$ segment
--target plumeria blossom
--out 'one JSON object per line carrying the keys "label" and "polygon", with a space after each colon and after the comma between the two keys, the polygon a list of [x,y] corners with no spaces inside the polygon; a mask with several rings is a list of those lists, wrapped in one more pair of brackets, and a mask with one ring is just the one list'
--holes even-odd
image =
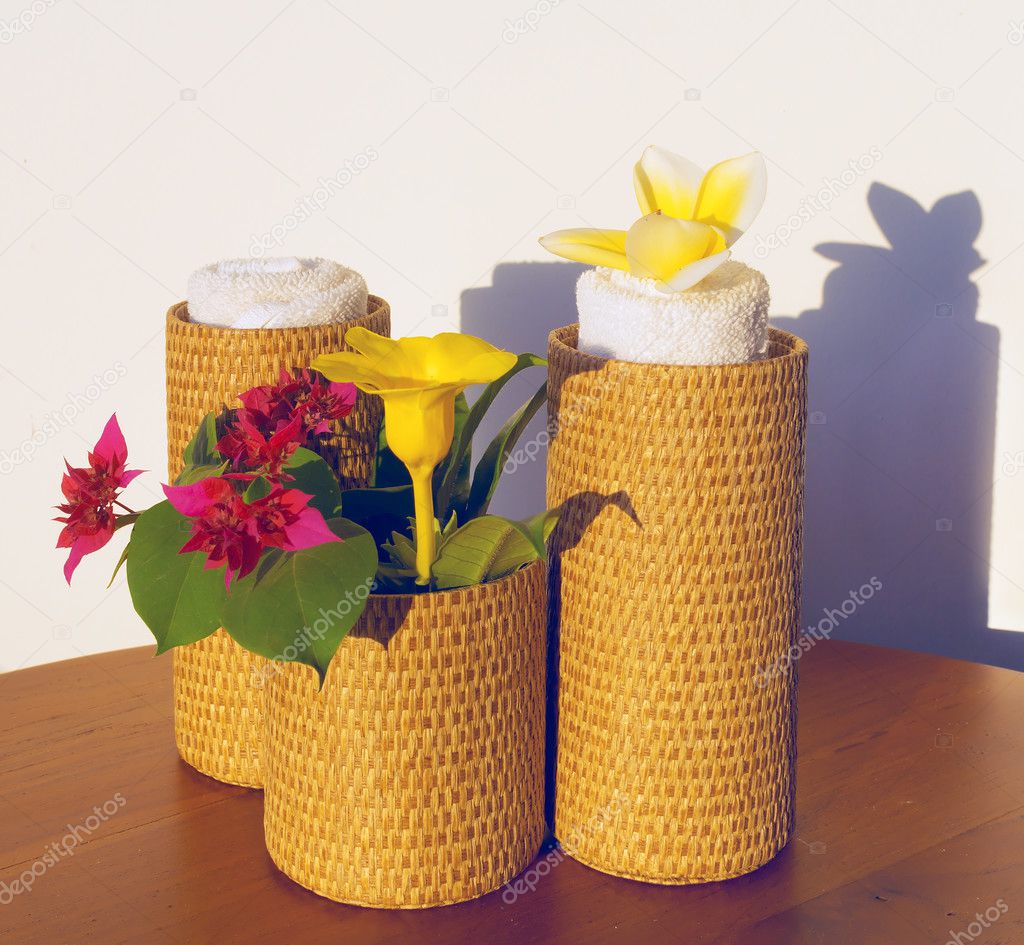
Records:
{"label": "plumeria blossom", "polygon": [[206,552],[205,569],[225,568],[225,584],[229,589],[233,579],[245,577],[255,568],[265,548],[272,547],[290,552],[342,540],[330,530],[319,511],[308,506],[311,496],[296,490],[287,490],[277,485],[264,497],[248,504],[229,479],[212,477],[187,486],[164,486],[164,492],[172,506],[181,514],[192,520],[191,536],[179,553]]}
{"label": "plumeria blossom", "polygon": [[389,447],[408,469],[413,483],[417,545],[417,583],[428,584],[436,550],[432,486],[433,469],[447,456],[454,434],[455,398],[469,385],[494,381],[515,366],[516,355],[499,349],[474,336],[447,332],[431,337],[387,338],[359,326],[348,330],[344,340],[355,351],[320,355],[312,365],[331,380],[353,382],[362,392],[379,395],[384,402],[386,435]]}
{"label": "plumeria blossom", "polygon": [[765,199],[767,174],[763,157],[757,152],[720,162],[704,173],[689,160],[652,145],[646,149],[634,169],[634,188],[642,216],[627,230],[584,228],[564,229],[540,238],[540,243],[552,253],[579,262],[623,270],[639,277],[653,279],[658,290],[668,293],[688,290],[729,259],[731,246],[741,237],[758,213]]}
{"label": "plumeria blossom", "polygon": [[318,373],[304,368],[293,375],[283,368],[277,384],[254,387],[239,396],[249,420],[265,431],[276,432],[298,416],[307,437],[327,435],[330,431],[330,422],[347,416],[353,408],[356,400],[356,386],[349,383],[328,382]]}
{"label": "plumeria blossom", "polygon": [[88,455],[89,467],[73,468],[65,461],[67,472],[63,477],[61,488],[66,502],[56,507],[64,514],[55,520],[64,525],[57,542],[57,547],[71,549],[64,567],[64,575],[68,583],[82,558],[106,545],[115,531],[117,518],[114,508],[121,491],[143,471],[126,469],[128,450],[115,414],[108,421],[97,444]]}

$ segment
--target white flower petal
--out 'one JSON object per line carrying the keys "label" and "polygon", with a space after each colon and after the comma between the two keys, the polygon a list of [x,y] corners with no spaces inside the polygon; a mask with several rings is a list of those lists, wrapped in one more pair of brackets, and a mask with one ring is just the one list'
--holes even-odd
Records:
{"label": "white flower petal", "polygon": [[668,293],[682,292],[695,286],[713,271],[730,259],[731,251],[727,249],[689,264],[682,268],[670,278],[659,282],[656,287],[661,291]]}
{"label": "white flower petal", "polygon": [[687,220],[694,219],[694,211],[703,176],[701,169],[687,159],[656,146],[648,146],[634,169],[634,186],[641,213],[646,215],[659,210],[670,216]]}

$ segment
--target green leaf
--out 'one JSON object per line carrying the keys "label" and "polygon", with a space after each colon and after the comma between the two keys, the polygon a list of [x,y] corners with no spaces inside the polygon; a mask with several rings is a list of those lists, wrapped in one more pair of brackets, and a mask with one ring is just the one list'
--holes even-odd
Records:
{"label": "green leaf", "polygon": [[334,518],[327,524],[342,540],[291,553],[282,553],[234,585],[222,612],[223,625],[235,640],[246,649],[270,659],[302,663],[316,669],[322,686],[330,662],[341,642],[363,611],[374,581],[378,557],[376,544],[368,532],[346,519]]}
{"label": "green leaf", "polygon": [[219,476],[226,472],[229,464],[225,462],[216,465],[212,464],[204,464],[185,467],[175,480],[174,484],[178,486],[189,485],[207,478]]}
{"label": "green leaf", "polygon": [[[115,532],[123,528],[134,524],[138,519],[141,513],[133,512],[128,514],[120,515],[116,519],[114,527]],[[108,589],[112,586],[121,568],[124,564],[127,558],[128,548],[130,544],[130,537],[128,542],[125,546],[120,555],[107,586]]]}
{"label": "green leaf", "polygon": [[272,484],[264,477],[260,476],[252,480],[244,491],[243,496],[244,501],[249,504],[256,502],[270,494],[273,488]]}
{"label": "green leaf", "polygon": [[[464,393],[459,393],[455,402],[453,441],[445,460],[435,470],[433,484],[437,514],[443,520],[456,510],[463,507],[468,499],[470,486],[472,442],[470,437],[463,448],[463,432],[469,419],[470,409]],[[450,490],[447,495],[443,493],[444,488]]]}
{"label": "green leaf", "polygon": [[452,533],[442,541],[432,572],[436,587],[440,590],[468,586],[499,579],[542,557],[537,547],[522,525],[497,516],[488,515],[473,519]]}
{"label": "green leaf", "polygon": [[161,653],[172,647],[194,642],[208,636],[221,625],[220,612],[225,598],[224,569],[205,570],[205,555],[199,552],[180,554],[180,548],[188,540],[190,529],[189,521],[165,501],[143,512],[135,523],[126,554],[128,584],[135,609],[157,639],[157,652]]}
{"label": "green leaf", "polygon": [[294,477],[294,481],[284,483],[285,488],[294,488],[313,496],[309,506],[317,509],[327,520],[336,515],[341,499],[341,493],[337,478],[328,463],[316,453],[308,449],[299,447],[283,468],[286,473]]}
{"label": "green leaf", "polygon": [[121,568],[125,564],[130,546],[130,538],[129,541],[125,546],[121,553],[109,580],[107,587],[109,589],[113,584]]}
{"label": "green leaf", "polygon": [[347,490],[341,494],[341,514],[370,532],[378,545],[385,544],[393,532],[405,532],[409,519],[415,514],[412,484],[405,486],[379,487]]}
{"label": "green leaf", "polygon": [[507,382],[520,372],[530,367],[547,365],[546,359],[527,353],[519,355],[516,364],[506,373],[486,386],[469,411],[462,428],[457,431],[441,483],[436,492],[436,506],[444,518],[453,507],[461,469],[464,463],[469,461],[472,440],[485,414]]}
{"label": "green leaf", "polygon": [[511,416],[488,446],[475,470],[464,519],[471,519],[486,513],[509,455],[530,422],[547,400],[547,386],[545,381],[531,399]]}
{"label": "green leaf", "polygon": [[376,577],[378,585],[383,588],[384,592],[408,594],[426,592],[426,588],[416,585],[415,580],[417,576],[415,569],[406,569],[387,564],[379,564],[377,570]]}
{"label": "green leaf", "polygon": [[219,465],[223,459],[221,455],[216,449],[216,444],[219,440],[218,431],[218,413],[210,411],[201,421],[193,437],[186,446],[183,455],[184,467],[214,465]]}
{"label": "green leaf", "polygon": [[458,522],[458,516],[456,512],[452,512],[447,523],[440,532],[440,537],[442,538],[446,537],[455,531],[459,527]]}
{"label": "green leaf", "polygon": [[515,521],[511,523],[516,527],[530,540],[537,552],[539,557],[547,560],[547,541],[557,524],[561,509],[554,509],[541,512],[523,521]]}
{"label": "green leaf", "polygon": [[416,549],[414,541],[408,535],[393,531],[390,542],[382,544],[382,549],[388,556],[393,566],[401,570],[416,573]]}
{"label": "green leaf", "polygon": [[388,445],[386,435],[385,427],[383,423],[380,428],[373,486],[383,488],[398,486],[411,485],[411,478],[406,467],[394,454]]}

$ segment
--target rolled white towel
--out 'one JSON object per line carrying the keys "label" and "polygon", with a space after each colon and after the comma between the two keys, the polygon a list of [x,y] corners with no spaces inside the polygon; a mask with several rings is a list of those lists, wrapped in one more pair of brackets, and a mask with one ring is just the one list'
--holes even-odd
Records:
{"label": "rolled white towel", "polygon": [[704,365],[738,363],[759,359],[767,350],[769,291],[767,281],[761,273],[736,261],[727,261],[688,291],[667,294],[658,290],[653,279],[640,278],[622,270],[599,268],[582,272],[577,284],[577,304],[579,316],[579,349],[583,352],[630,362],[678,365]]}
{"label": "rolled white towel", "polygon": [[331,260],[286,257],[282,258],[224,260],[197,270],[190,276],[188,286],[188,316],[195,322],[221,327],[252,329],[259,328],[286,328],[343,322],[366,314],[368,299],[367,287],[362,275]]}

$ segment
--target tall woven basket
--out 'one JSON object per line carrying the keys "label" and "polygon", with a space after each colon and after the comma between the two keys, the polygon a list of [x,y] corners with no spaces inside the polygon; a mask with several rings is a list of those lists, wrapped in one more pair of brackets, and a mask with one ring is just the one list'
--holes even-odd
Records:
{"label": "tall woven basket", "polygon": [[672,367],[607,360],[577,351],[575,325],[554,331],[549,338],[549,409],[554,431],[548,458],[548,505],[565,505],[552,547],[552,610],[561,636],[553,650],[559,687],[554,830],[572,856],[600,871],[655,883],[684,884],[728,879],[751,871],[770,860],[790,839],[794,821],[796,679],[784,657],[798,638],[805,438],[807,346],[797,337],[772,329],[768,357],[755,363],[702,367]]}
{"label": "tall woven basket", "polygon": [[545,671],[546,571],[541,561],[500,581],[452,591],[415,595],[372,595],[360,620],[338,649],[320,693],[310,669],[292,664],[277,665],[268,686],[265,800],[265,836],[270,856],[284,873],[310,890],[337,901],[371,907],[410,909],[444,905],[470,899],[502,886],[530,863],[544,836]]}
{"label": "tall woven basket", "polygon": [[[387,301],[370,295],[367,316],[346,323],[284,329],[246,330],[213,327],[190,322],[185,301],[168,310],[166,336],[168,468],[171,481],[181,470],[183,452],[203,415],[224,405],[237,405],[237,395],[250,387],[277,380],[281,368],[306,367],[317,354],[345,349],[344,333],[358,324],[385,335],[390,332],[390,310]],[[262,787],[261,747],[263,723],[263,685],[270,663],[242,649],[222,630],[199,642],[173,650],[175,736],[180,756],[197,770],[219,780],[251,787]],[[343,488],[366,484],[372,471],[382,413],[380,398],[360,396],[352,413],[340,422],[322,450],[339,474]]]}

